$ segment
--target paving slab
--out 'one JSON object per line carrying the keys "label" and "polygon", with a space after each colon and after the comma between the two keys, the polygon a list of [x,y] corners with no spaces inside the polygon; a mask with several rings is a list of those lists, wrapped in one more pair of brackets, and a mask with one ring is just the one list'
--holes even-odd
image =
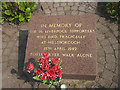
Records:
{"label": "paving slab", "polygon": [[[79,81],[74,80],[70,81],[71,80],[63,80],[63,81],[67,86],[71,87],[82,88],[90,87],[103,88],[101,87],[110,88],[117,88],[118,86],[118,81],[117,83],[118,75],[118,51],[119,53],[118,44],[118,25],[114,23],[114,24],[109,22],[109,20],[107,21],[103,16],[102,18],[96,10],[97,4],[98,3],[80,2],[66,2],[64,3],[54,2],[49,3],[51,2],[44,3],[38,4],[37,10],[31,15],[37,15],[35,16],[42,15],[75,15],[73,14],[80,15],[91,14],[96,14],[96,26],[97,30],[96,31],[98,43],[97,45],[98,65],[98,72],[99,72],[98,76],[95,81],[96,82],[85,81],[77,80]],[[2,34],[2,65],[3,63],[2,67],[5,68],[2,70],[3,74],[2,80],[3,86],[3,87],[7,88],[31,88],[31,84],[29,82],[27,83],[23,82],[26,80],[24,79],[18,79],[18,75],[14,74],[11,74],[11,70],[14,68],[17,72],[18,70],[18,56],[17,58],[19,48],[17,47],[25,47],[22,45],[26,42],[21,42],[23,43],[19,44],[19,31],[21,30],[23,31],[28,30],[28,23],[26,22],[24,22],[19,25],[15,25],[10,23],[6,23],[3,25],[2,26],[3,31]],[[45,85],[40,85],[39,88],[48,87]],[[41,5],[44,8],[42,9],[41,10]],[[24,39],[26,37],[23,37],[23,41]],[[36,84],[35,87],[37,87]],[[10,82],[12,81],[13,83]]]}

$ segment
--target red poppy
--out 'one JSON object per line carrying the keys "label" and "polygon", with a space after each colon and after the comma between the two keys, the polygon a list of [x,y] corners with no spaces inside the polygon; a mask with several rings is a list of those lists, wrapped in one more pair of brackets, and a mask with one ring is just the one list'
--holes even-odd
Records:
{"label": "red poppy", "polygon": [[56,77],[55,72],[55,70],[53,69],[48,69],[50,70],[46,71],[46,74],[50,76],[51,78],[52,79]]}
{"label": "red poppy", "polygon": [[53,81],[54,80],[56,76],[52,76],[50,77]]}
{"label": "red poppy", "polygon": [[54,64],[58,64],[58,60],[59,62],[58,58],[51,58],[51,63]]}
{"label": "red poppy", "polygon": [[41,69],[37,69],[39,70],[36,70],[36,74],[38,75],[43,74],[43,71]]}
{"label": "red poppy", "polygon": [[58,65],[56,65],[51,68],[56,71],[58,70],[60,66]]}
{"label": "red poppy", "polygon": [[46,62],[47,64],[49,61],[50,57],[44,57],[44,59]]}
{"label": "red poppy", "polygon": [[49,60],[49,58],[45,58],[41,60],[40,63],[43,64],[48,64]]}
{"label": "red poppy", "polygon": [[46,80],[44,79],[49,79],[49,75],[48,77],[47,74],[43,74],[45,75],[41,76],[41,79]]}
{"label": "red poppy", "polygon": [[61,69],[58,69],[56,72],[59,77],[62,77],[61,73]]}
{"label": "red poppy", "polygon": [[49,70],[49,64],[42,64],[41,68],[43,69],[41,70]]}
{"label": "red poppy", "polygon": [[45,57],[49,57],[49,53],[48,52],[44,52],[43,55]]}
{"label": "red poppy", "polygon": [[34,64],[33,63],[29,63],[28,67],[27,65],[27,70],[32,71],[34,68]]}
{"label": "red poppy", "polygon": [[42,59],[42,57],[38,58],[38,59],[39,63]]}

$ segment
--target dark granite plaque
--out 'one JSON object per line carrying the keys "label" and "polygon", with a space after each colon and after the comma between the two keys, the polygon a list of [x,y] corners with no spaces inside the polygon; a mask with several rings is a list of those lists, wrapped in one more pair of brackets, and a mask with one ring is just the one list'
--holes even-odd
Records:
{"label": "dark granite plaque", "polygon": [[78,15],[70,16],[72,15],[68,16],[32,16],[31,20],[29,24],[29,32],[27,45],[26,50],[25,63],[32,58],[35,59],[37,59],[42,56],[42,53],[47,51],[48,52],[51,54],[51,57],[60,57],[63,62],[62,66],[63,78],[68,79],[88,79],[90,80],[95,79],[95,78],[97,74],[96,62],[97,58],[96,51],[96,41],[95,22],[96,24],[95,16],[93,15]]}

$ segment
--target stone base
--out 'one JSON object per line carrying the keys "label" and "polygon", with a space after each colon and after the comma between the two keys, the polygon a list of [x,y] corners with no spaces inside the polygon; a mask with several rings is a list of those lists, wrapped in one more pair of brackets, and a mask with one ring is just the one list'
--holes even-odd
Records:
{"label": "stone base", "polygon": [[66,74],[61,75],[63,76],[62,79],[73,79],[86,80],[95,80],[96,76],[97,75],[74,75]]}

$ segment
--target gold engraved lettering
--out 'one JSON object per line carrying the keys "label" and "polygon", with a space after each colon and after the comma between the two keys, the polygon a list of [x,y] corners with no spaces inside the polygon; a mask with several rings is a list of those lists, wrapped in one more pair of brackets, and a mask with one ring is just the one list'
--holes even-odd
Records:
{"label": "gold engraved lettering", "polygon": [[44,47],[44,50],[52,50],[52,47]]}
{"label": "gold engraved lettering", "polygon": [[96,31],[94,30],[90,30],[92,29],[88,30],[84,29],[78,30],[72,30],[71,28],[70,32],[73,33],[91,33]]}
{"label": "gold engraved lettering", "polygon": [[62,23],[60,24],[49,24],[49,27],[52,27],[50,28],[55,27],[53,28],[60,27],[58,28],[62,27],[64,28],[68,27],[66,28],[71,27],[71,24],[68,24]]}
{"label": "gold engraved lettering", "polygon": [[30,56],[42,56],[42,53],[34,53],[30,52]]}
{"label": "gold engraved lettering", "polygon": [[92,56],[92,54],[77,54],[77,57],[82,57],[83,58],[87,57],[91,58]]}
{"label": "gold engraved lettering", "polygon": [[61,55],[58,53],[52,53],[51,56],[55,57],[59,57]]}
{"label": "gold engraved lettering", "polygon": [[38,56],[41,56],[41,53],[38,53]]}
{"label": "gold engraved lettering", "polygon": [[[31,53],[30,51],[30,56],[43,56],[43,53],[37,53],[39,52]],[[50,56],[57,57],[61,56],[60,55],[59,53],[51,53]]]}
{"label": "gold engraved lettering", "polygon": [[40,38],[40,36],[35,36],[38,38]]}
{"label": "gold engraved lettering", "polygon": [[46,28],[47,26],[47,24],[41,24],[41,28]]}
{"label": "gold engraved lettering", "polygon": [[77,23],[76,22],[75,27],[81,27],[83,25],[80,23],[81,24]]}
{"label": "gold engraved lettering", "polygon": [[42,41],[41,44],[45,44],[46,42],[47,41]]}
{"label": "gold engraved lettering", "polygon": [[32,54],[34,53],[30,53],[30,56],[34,55]]}
{"label": "gold engraved lettering", "polygon": [[36,38],[40,38],[45,39],[47,37],[44,35],[42,36],[36,36]]}
{"label": "gold engraved lettering", "polygon": [[33,56],[38,56],[38,53],[33,53]]}
{"label": "gold engraved lettering", "polygon": [[75,39],[80,39],[85,38],[85,35],[61,35],[58,37],[62,38]]}
{"label": "gold engraved lettering", "polygon": [[76,51],[78,49],[75,47],[68,47],[68,50],[71,51]]}
{"label": "gold engraved lettering", "polygon": [[80,41],[49,41],[46,43],[51,44],[80,44]]}
{"label": "gold engraved lettering", "polygon": [[45,30],[45,33],[67,33],[67,30]]}
{"label": "gold engraved lettering", "polygon": [[65,47],[55,47],[54,50],[66,50]]}
{"label": "gold engraved lettering", "polygon": [[64,58],[65,57],[74,57],[74,54],[62,54]]}
{"label": "gold engraved lettering", "polygon": [[57,35],[50,35],[52,36],[48,35],[48,38],[54,39],[52,38],[57,38]]}
{"label": "gold engraved lettering", "polygon": [[93,32],[95,30],[90,30],[90,32]]}
{"label": "gold engraved lettering", "polygon": [[33,33],[36,33],[38,31],[34,30]]}
{"label": "gold engraved lettering", "polygon": [[43,33],[43,31],[41,30],[39,30],[38,33]]}

